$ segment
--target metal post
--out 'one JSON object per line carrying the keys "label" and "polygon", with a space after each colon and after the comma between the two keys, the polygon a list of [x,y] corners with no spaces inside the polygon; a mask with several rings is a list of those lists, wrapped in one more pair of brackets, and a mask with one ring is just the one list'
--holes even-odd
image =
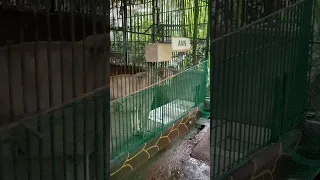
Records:
{"label": "metal post", "polygon": [[195,13],[194,22],[193,39],[193,46],[192,44],[193,48],[192,52],[193,54],[193,65],[194,67],[197,63],[197,40],[198,24],[199,8],[199,0],[195,0],[195,7],[194,9]]}
{"label": "metal post", "polygon": [[[122,15],[122,20],[123,24],[122,22],[123,34],[123,47],[124,51],[123,52],[126,64],[127,66],[129,62],[128,61],[128,56],[127,49],[128,51],[127,38],[127,30],[128,32],[127,27],[127,0],[125,0],[123,1],[122,12],[123,10]],[[125,71],[126,73],[126,70]]]}

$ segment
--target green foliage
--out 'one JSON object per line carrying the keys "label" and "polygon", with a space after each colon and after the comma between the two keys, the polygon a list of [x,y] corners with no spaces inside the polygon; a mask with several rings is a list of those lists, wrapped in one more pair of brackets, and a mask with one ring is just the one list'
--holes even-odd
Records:
{"label": "green foliage", "polygon": [[[137,8],[133,11],[128,11],[128,15],[127,19],[128,23],[128,28],[113,32],[116,34],[112,45],[114,50],[118,50],[123,52],[127,51],[128,53],[129,61],[133,63],[144,63],[144,57],[145,45],[152,42],[153,37],[157,42],[169,42],[171,36],[180,36],[187,37],[194,41],[195,49],[195,54],[197,55],[199,50],[198,46],[203,42],[196,39],[207,39],[208,7],[208,2],[203,0],[196,0],[199,2],[196,8],[194,0],[177,0],[169,1],[159,0],[157,1],[159,8],[157,11],[153,10],[151,1],[136,1]],[[183,67],[191,67],[194,58],[198,56],[192,56],[193,51],[190,51],[183,63]],[[127,41],[123,43],[123,32],[127,36]],[[130,7],[128,10],[135,9]],[[197,11],[200,13],[195,13]]]}

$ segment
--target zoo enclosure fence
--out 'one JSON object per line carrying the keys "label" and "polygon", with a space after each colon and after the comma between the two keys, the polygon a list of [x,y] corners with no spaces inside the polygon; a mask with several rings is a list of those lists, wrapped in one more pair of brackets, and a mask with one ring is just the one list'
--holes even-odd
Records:
{"label": "zoo enclosure fence", "polygon": [[[0,21],[8,26],[0,30],[2,35],[0,39],[1,73],[3,93],[1,99],[5,104],[1,112],[1,120],[0,158],[5,160],[0,162],[0,179],[6,179],[104,179],[110,176],[108,161],[116,158],[140,145],[159,133],[192,108],[201,104],[207,87],[207,33],[208,1],[160,1],[128,1],[99,1],[71,1],[28,1],[1,1]],[[110,103],[109,75],[114,75],[135,73],[131,69],[159,74],[159,70],[166,69],[176,74],[170,78],[152,85],[148,88]],[[182,36],[192,38],[192,49],[190,53],[174,53],[172,62],[157,65],[145,63],[144,48],[146,43],[158,42],[169,43],[171,36]],[[140,124],[137,117],[141,118],[147,112],[147,124],[142,135],[131,137],[130,124]],[[147,107],[142,109],[130,109],[135,103]],[[110,115],[115,116],[114,121],[109,121]],[[128,122],[127,126],[121,125],[120,121]],[[112,153],[110,157],[106,152],[109,148]],[[114,114],[109,114],[109,107]],[[111,134],[107,133],[110,126]],[[106,43],[110,38],[111,44]],[[168,113],[171,117],[164,117]],[[134,8],[139,6],[140,10]],[[109,138],[111,143],[107,143]]]}
{"label": "zoo enclosure fence", "polygon": [[212,89],[211,94],[212,103],[211,118],[211,156],[212,178],[220,179],[227,176],[234,170],[251,161],[256,165],[261,163],[253,159],[253,155],[273,143],[280,142],[279,154],[275,154],[269,170],[261,172],[255,172],[247,177],[252,179],[267,178],[276,178],[313,179],[320,169],[319,142],[319,129],[307,121],[308,101],[308,90],[309,80],[315,77],[309,78],[310,56],[312,49],[311,42],[313,30],[313,11],[315,7],[313,0],[294,1],[277,11],[241,27],[236,27],[234,31],[214,39],[212,44],[213,54],[211,62],[212,75],[211,82]]}
{"label": "zoo enclosure fence", "polygon": [[[198,0],[193,1],[187,0],[175,0],[171,1],[159,0],[147,0],[145,1],[111,1],[111,32],[110,36],[111,40],[111,57],[110,59],[111,67],[119,67],[119,71],[111,72],[111,78],[119,75],[128,74],[133,74],[144,71],[153,72],[152,77],[148,77],[147,80],[150,87],[138,92],[111,102],[111,115],[112,119],[111,124],[112,137],[111,141],[111,158],[116,159],[129,151],[134,149],[166,129],[171,124],[181,117],[193,107],[200,105],[204,98],[208,86],[207,82],[208,78],[208,28],[208,1]],[[145,56],[145,45],[152,43],[171,43],[171,37],[186,37],[191,39],[191,49],[188,53],[178,52],[173,52],[171,61],[157,64],[153,63],[146,63]],[[134,131],[140,126],[143,121],[149,122],[140,130],[145,132],[140,136],[135,135]],[[160,71],[169,72],[174,74],[164,74],[168,79],[159,82],[159,77],[155,77]],[[123,85],[110,89],[111,93],[116,92],[121,88],[129,88],[131,87]]]}
{"label": "zoo enclosure fence", "polygon": [[[110,175],[110,169],[109,165],[110,157],[108,153],[109,146],[108,141],[110,137],[108,131],[110,115],[109,113],[110,99],[108,84],[110,68],[109,59],[110,46],[109,42],[109,1],[99,1],[98,5],[94,1],[90,1],[90,6],[83,2],[79,11],[72,2],[70,8],[64,9],[61,1],[0,1],[0,24],[6,24],[6,28],[0,28],[0,76],[1,82],[0,89],[1,93],[0,142],[0,179],[33,179],[108,179]],[[56,2],[57,7],[53,8],[51,2]],[[98,90],[102,95],[94,94]]]}

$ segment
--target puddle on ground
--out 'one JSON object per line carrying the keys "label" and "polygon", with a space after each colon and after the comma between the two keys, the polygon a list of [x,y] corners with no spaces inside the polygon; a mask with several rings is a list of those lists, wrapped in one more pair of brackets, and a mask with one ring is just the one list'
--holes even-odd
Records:
{"label": "puddle on ground", "polygon": [[183,180],[209,180],[210,178],[210,166],[196,159],[190,157],[185,163],[184,161],[182,166],[183,176]]}

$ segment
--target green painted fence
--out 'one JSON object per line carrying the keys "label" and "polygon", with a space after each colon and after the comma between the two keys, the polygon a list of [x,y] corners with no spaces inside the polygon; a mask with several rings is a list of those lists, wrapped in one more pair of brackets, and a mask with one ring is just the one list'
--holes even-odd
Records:
{"label": "green painted fence", "polygon": [[[304,131],[302,127],[306,119],[307,88],[308,80],[307,76],[311,34],[313,29],[312,22],[313,0],[301,0],[282,9],[230,33],[224,35],[213,40],[212,46],[213,50],[211,62],[211,101],[212,105],[211,114],[212,125],[211,130],[211,165],[213,177],[220,177],[239,165],[249,160],[250,156],[262,148],[280,140],[283,144],[283,152],[300,154],[289,144],[293,141],[283,140],[284,136],[296,129],[300,129],[300,134]],[[289,165],[281,165],[283,176],[292,170]],[[304,161],[295,159],[297,164],[309,166],[313,166],[311,162]],[[291,158],[298,158],[294,154]],[[305,155],[306,159],[313,159]]]}
{"label": "green painted fence", "polygon": [[152,84],[147,88],[139,91],[135,93],[111,102],[110,109],[111,107],[111,135],[110,144],[111,160],[139,146],[143,143],[159,134],[161,132],[165,130],[183,115],[193,108],[201,104],[205,98],[207,77],[208,76],[207,61],[204,61],[197,65],[165,79]]}
{"label": "green painted fence", "polygon": [[[204,99],[207,84],[208,72],[208,62],[202,60],[208,57],[207,45],[208,41],[208,1],[197,0],[193,1],[187,0],[174,0],[170,1],[162,0],[132,1],[121,1],[113,0],[110,2],[111,8],[111,30],[110,37],[112,54],[110,58],[110,64],[123,67],[121,71],[112,73],[110,90],[111,96],[111,139],[110,148],[112,160],[137,147],[157,135],[190,109],[200,104]],[[171,37],[186,37],[191,39],[191,50],[187,52],[172,52],[172,61],[159,63],[147,63],[145,60],[145,45],[152,43],[171,43]],[[139,69],[139,73],[130,73],[132,68]],[[145,82],[145,85],[141,86],[131,82],[141,82]],[[122,6],[127,6],[126,10],[122,10]]]}

